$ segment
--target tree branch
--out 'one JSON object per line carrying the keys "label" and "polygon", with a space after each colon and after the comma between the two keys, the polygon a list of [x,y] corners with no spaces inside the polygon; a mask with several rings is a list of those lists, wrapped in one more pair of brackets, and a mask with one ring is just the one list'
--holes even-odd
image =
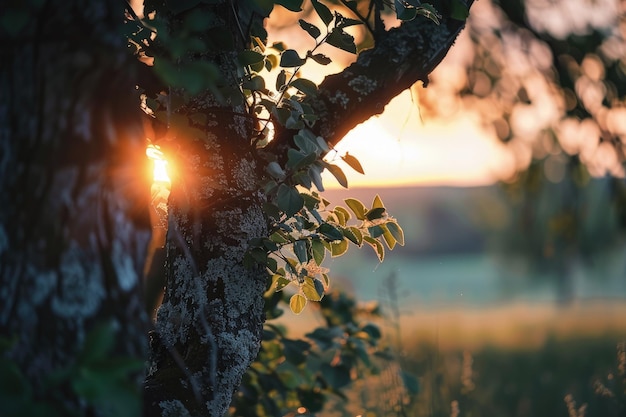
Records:
{"label": "tree branch", "polygon": [[[446,55],[458,35],[465,26],[465,22],[444,17],[439,25],[419,15],[414,21],[404,23],[399,27],[385,32],[377,42],[376,46],[359,54],[357,61],[338,74],[327,76],[319,87],[319,94],[306,100],[320,118],[313,129],[315,133],[320,135],[331,145],[335,145],[352,129],[369,118],[382,112],[386,104],[417,81],[428,83],[428,76]],[[278,152],[290,142],[293,132],[288,131],[279,131],[271,147]],[[474,0],[467,0],[466,4],[470,7]]]}

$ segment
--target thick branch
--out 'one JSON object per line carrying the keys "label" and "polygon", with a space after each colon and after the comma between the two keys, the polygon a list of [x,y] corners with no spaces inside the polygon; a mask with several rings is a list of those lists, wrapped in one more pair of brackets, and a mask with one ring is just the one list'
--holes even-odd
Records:
{"label": "thick branch", "polygon": [[[426,85],[429,75],[445,56],[465,25],[464,21],[444,18],[439,25],[421,16],[412,21],[403,23],[400,27],[389,30],[378,41],[375,47],[360,53],[357,61],[340,73],[327,76],[319,87],[319,95],[308,101],[320,118],[314,128],[330,144],[335,145],[352,129],[369,118],[382,112],[386,104],[402,92],[421,79]],[[275,145],[278,148],[289,142],[292,132],[280,132]],[[474,0],[467,0],[468,7]]]}

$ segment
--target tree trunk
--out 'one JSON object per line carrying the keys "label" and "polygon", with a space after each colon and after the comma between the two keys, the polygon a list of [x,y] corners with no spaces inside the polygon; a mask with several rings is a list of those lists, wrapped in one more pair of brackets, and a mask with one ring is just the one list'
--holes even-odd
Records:
{"label": "tree trunk", "polygon": [[[250,239],[267,235],[267,221],[262,210],[263,197],[258,183],[263,174],[251,141],[253,134],[253,118],[248,116],[244,104],[222,103],[209,93],[178,109],[179,114],[203,114],[205,118],[203,129],[205,133],[196,137],[176,137],[176,153],[168,155],[176,170],[169,202],[170,210],[167,242],[166,287],[163,302],[157,313],[156,326],[150,337],[151,355],[145,389],[144,415],[149,416],[164,415],[223,416],[228,409],[233,394],[259,350],[264,319],[264,292],[268,283],[268,274],[262,267],[246,268],[243,261]],[[238,70],[237,53],[246,47],[234,18],[246,23],[251,17],[246,5],[238,4],[238,16],[234,15],[229,1],[205,8],[218,17],[215,24],[230,35],[234,48],[226,51],[206,54],[202,59],[219,63],[222,79],[237,82],[231,78]],[[172,97],[183,92],[171,91]]]}
{"label": "tree trunk", "polygon": [[[40,7],[25,1],[9,10],[15,20],[4,19],[0,31],[0,221],[0,336],[9,346],[3,353],[3,368],[10,360],[14,365],[12,376],[25,385],[9,387],[22,397],[11,398],[13,403],[3,403],[3,412],[26,415],[39,405],[61,412],[75,412],[79,415],[93,414],[102,393],[112,385],[85,397],[88,382],[76,385],[74,377],[105,357],[143,358],[146,346],[145,335],[147,322],[140,296],[140,278],[149,230],[147,206],[149,187],[141,165],[145,159],[145,139],[142,135],[135,84],[127,65],[129,58],[123,37],[119,35],[123,16],[123,2],[111,0],[99,2],[65,1],[46,2]],[[99,335],[103,337],[97,347],[85,343]],[[140,379],[136,372],[132,380],[136,390]],[[130,382],[124,376],[111,383]],[[22,26],[20,16],[27,18]]]}

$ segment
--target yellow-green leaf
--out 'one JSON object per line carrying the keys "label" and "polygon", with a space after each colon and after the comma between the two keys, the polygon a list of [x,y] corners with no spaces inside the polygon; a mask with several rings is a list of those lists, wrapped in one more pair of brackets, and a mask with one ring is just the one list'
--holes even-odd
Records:
{"label": "yellow-green leaf", "polygon": [[350,198],[348,198],[344,200],[344,201],[353,212],[358,220],[364,220],[365,218],[366,209],[362,202],[356,199]]}
{"label": "yellow-green leaf", "polygon": [[275,291],[277,292],[281,290],[286,286],[291,283],[291,281],[283,276],[284,275],[277,274],[273,274],[272,279]]}
{"label": "yellow-green leaf", "polygon": [[342,213],[346,221],[350,220],[351,216],[349,212],[345,208],[340,206],[336,206],[333,211],[336,213],[340,212],[341,213]]}
{"label": "yellow-green leaf", "polygon": [[301,286],[302,291],[306,298],[307,299],[313,301],[320,301],[322,298],[324,293],[323,290],[323,286],[321,282],[317,280],[310,277],[305,277],[304,283]]}
{"label": "yellow-green leaf", "polygon": [[325,250],[326,250],[322,241],[318,239],[313,239],[311,242],[311,249],[314,261],[315,261],[317,265],[321,265],[325,257]]}
{"label": "yellow-green leaf", "polygon": [[342,255],[347,251],[348,247],[348,243],[347,239],[344,239],[336,243],[331,243],[331,256],[333,257],[337,257]]}
{"label": "yellow-green leaf", "polygon": [[357,158],[347,152],[346,152],[345,156],[340,157],[348,164],[348,165],[356,171],[361,174],[365,174],[362,166]]}
{"label": "yellow-green leaf", "polygon": [[393,236],[385,225],[381,225],[381,226],[383,230],[383,238],[387,246],[390,250],[393,250],[397,242]]}
{"label": "yellow-green leaf", "polygon": [[294,294],[291,298],[289,303],[290,307],[290,308],[294,314],[300,314],[303,310],[306,305],[307,301],[306,297],[304,295],[300,294]]}
{"label": "yellow-green leaf", "polygon": [[372,209],[379,208],[384,208],[384,204],[383,204],[382,200],[379,195],[376,195],[373,201],[372,205]]}

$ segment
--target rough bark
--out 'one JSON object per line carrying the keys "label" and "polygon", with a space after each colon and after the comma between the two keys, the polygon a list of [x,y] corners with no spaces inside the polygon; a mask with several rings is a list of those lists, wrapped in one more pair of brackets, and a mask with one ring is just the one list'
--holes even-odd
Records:
{"label": "rough bark", "polygon": [[[158,310],[155,330],[151,334],[150,343],[151,351],[148,375],[145,386],[145,415],[220,416],[226,412],[243,375],[258,353],[264,319],[263,296],[268,280],[267,274],[261,267],[246,269],[243,260],[250,239],[266,235],[267,229],[258,182],[262,174],[251,141],[254,126],[243,104],[234,105],[221,103],[210,94],[205,94],[177,111],[186,114],[202,113],[206,116],[205,135],[193,138],[176,138],[176,154],[171,155],[177,171],[170,198],[170,216],[167,243],[166,287],[163,302]],[[206,54],[203,58],[219,64],[223,79],[236,83],[238,51],[245,47],[229,2],[207,7],[216,16],[215,25],[231,32],[234,49]],[[239,20],[247,23],[251,12],[239,6]]]}
{"label": "rough bark", "polygon": [[76,0],[46,2],[38,9],[34,2],[20,5],[27,15],[27,23],[12,34],[0,27],[0,230],[0,337],[10,340],[10,348],[4,352],[4,358],[15,362],[31,387],[34,401],[83,415],[93,412],[86,402],[78,400],[68,380],[53,390],[43,384],[52,373],[68,369],[77,363],[77,357],[93,327],[103,323],[115,330],[116,338],[110,355],[141,358],[145,353],[146,316],[141,302],[139,281],[149,230],[147,213],[148,189],[141,167],[145,151],[133,79],[127,68],[128,54],[119,32],[124,5],[116,0],[93,2]]}

